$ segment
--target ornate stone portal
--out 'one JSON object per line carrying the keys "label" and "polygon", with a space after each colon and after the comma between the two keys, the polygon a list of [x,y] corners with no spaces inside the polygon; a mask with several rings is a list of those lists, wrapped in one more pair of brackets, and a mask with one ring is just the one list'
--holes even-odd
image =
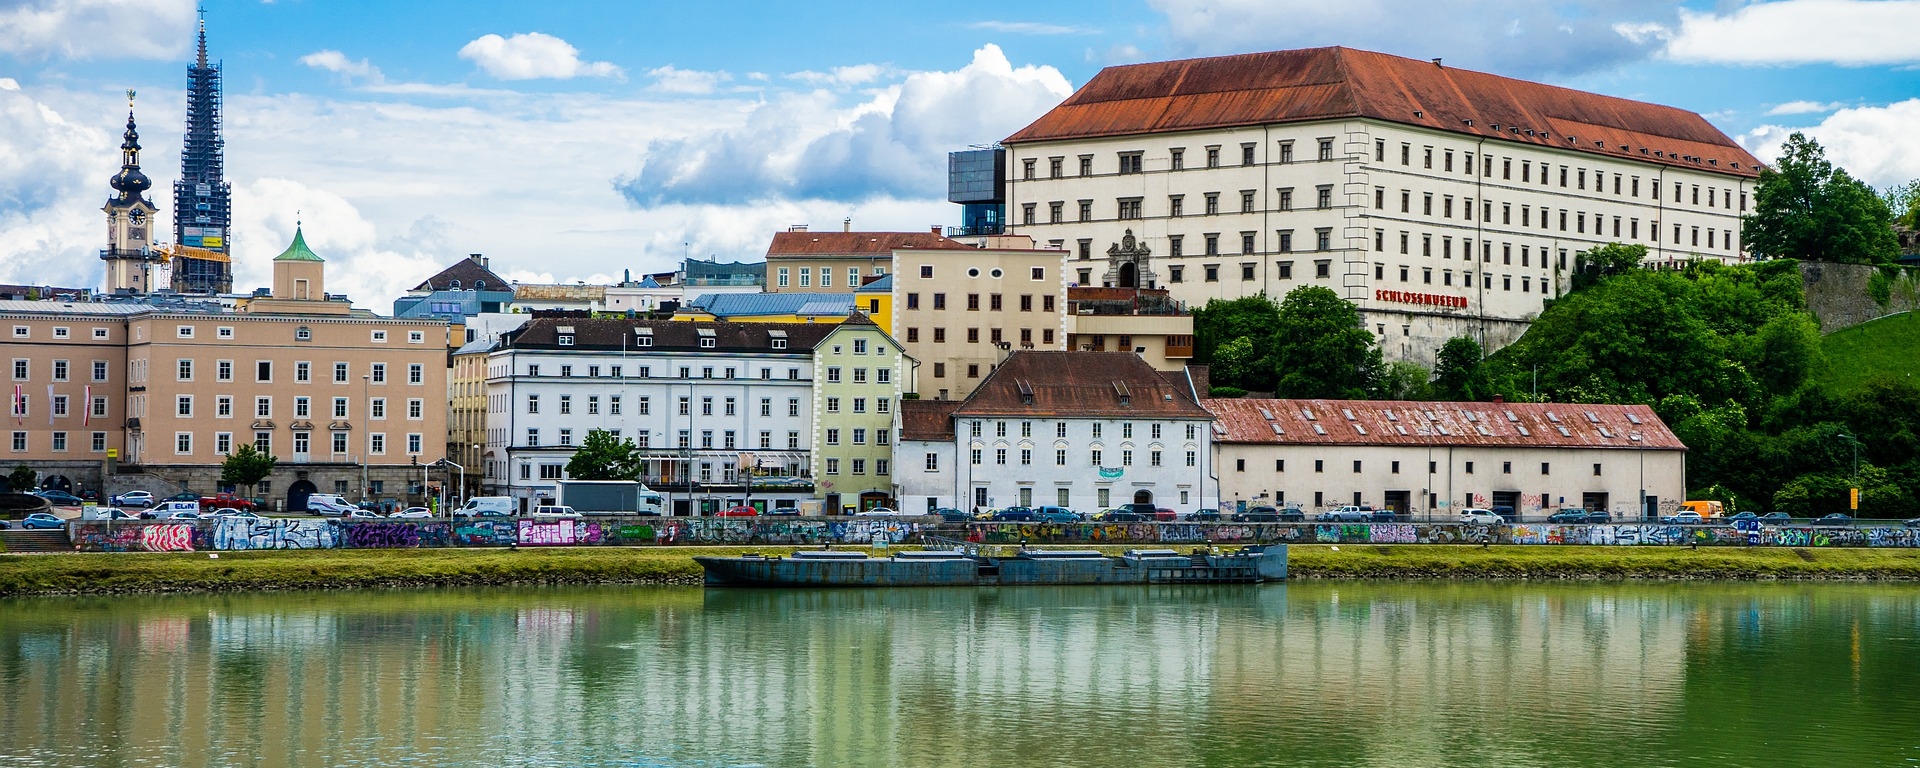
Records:
{"label": "ornate stone portal", "polygon": [[1129,228],[1119,243],[1111,245],[1107,251],[1109,267],[1103,277],[1103,287],[1122,288],[1156,288],[1157,276],[1149,262],[1151,251],[1150,247],[1137,240]]}

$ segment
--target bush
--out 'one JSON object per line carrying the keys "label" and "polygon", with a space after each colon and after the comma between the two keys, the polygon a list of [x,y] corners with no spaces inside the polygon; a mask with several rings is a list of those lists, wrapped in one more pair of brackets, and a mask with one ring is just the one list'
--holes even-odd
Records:
{"label": "bush", "polygon": [[1211,387],[1208,397],[1228,399],[1245,397],[1247,390],[1236,387],[1228,386],[1220,386],[1216,387]]}

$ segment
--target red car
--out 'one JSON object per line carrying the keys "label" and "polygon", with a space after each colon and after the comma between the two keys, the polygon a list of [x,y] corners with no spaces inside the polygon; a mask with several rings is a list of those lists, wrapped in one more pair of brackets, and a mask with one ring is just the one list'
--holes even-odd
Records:
{"label": "red car", "polygon": [[199,499],[199,504],[203,510],[209,510],[223,508],[237,509],[245,511],[256,511],[253,501],[226,493],[219,493],[212,496],[204,496]]}
{"label": "red car", "polygon": [[758,511],[753,507],[741,505],[728,508],[719,512],[714,516],[727,517],[751,517],[759,515]]}

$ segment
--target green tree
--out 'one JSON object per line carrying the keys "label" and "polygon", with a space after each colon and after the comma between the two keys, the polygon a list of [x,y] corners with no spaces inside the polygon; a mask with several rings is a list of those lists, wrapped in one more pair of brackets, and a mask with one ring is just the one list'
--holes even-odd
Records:
{"label": "green tree", "polygon": [[1755,186],[1754,211],[1742,219],[1742,239],[1754,255],[1765,258],[1785,258],[1848,263],[1884,264],[1893,262],[1899,255],[1898,243],[1891,229],[1892,215],[1886,199],[1827,160],[1820,145],[1797,131],[1790,136],[1775,167],[1763,169]]}
{"label": "green tree", "polygon": [[1211,366],[1210,374],[1215,383],[1247,390],[1270,391],[1274,388],[1273,344],[1279,309],[1265,294],[1230,300],[1212,300],[1194,312],[1194,362]]}
{"label": "green tree", "polygon": [[10,489],[15,493],[26,493],[35,489],[38,474],[32,468],[25,465],[17,465],[7,476]]}
{"label": "green tree", "polygon": [[1888,188],[1882,195],[1896,223],[1911,229],[1920,229],[1920,180],[1916,180]]}
{"label": "green tree", "polygon": [[1436,398],[1467,401],[1487,399],[1492,393],[1483,365],[1484,351],[1480,344],[1472,338],[1463,336],[1449,339],[1437,353],[1434,371],[1433,393]]}
{"label": "green tree", "polygon": [[247,495],[251,495],[259,482],[269,476],[277,463],[277,458],[269,454],[258,451],[252,444],[241,442],[223,461],[220,480],[222,484],[247,488]]}
{"label": "green tree", "polygon": [[1611,276],[1639,269],[1647,257],[1648,248],[1641,244],[1624,244],[1615,242],[1598,246],[1576,254],[1572,288],[1577,291]]}
{"label": "green tree", "polygon": [[1280,305],[1274,333],[1274,368],[1277,378],[1275,390],[1279,397],[1364,399],[1376,391],[1382,367],[1381,354],[1372,335],[1362,326],[1357,309],[1326,286],[1303,286],[1290,292]]}
{"label": "green tree", "polygon": [[1788,393],[1799,389],[1823,362],[1818,324],[1811,315],[1803,312],[1778,314],[1759,328],[1746,343],[1744,363],[1759,384],[1772,393]]}
{"label": "green tree", "polygon": [[1425,367],[1411,361],[1398,361],[1384,365],[1374,394],[1383,399],[1413,401],[1430,400],[1435,398],[1434,385],[1430,382],[1431,372]]}
{"label": "green tree", "polygon": [[588,432],[566,467],[567,475],[573,479],[588,480],[638,480],[644,466],[644,462],[636,445],[630,440],[618,438],[606,430],[595,428]]}

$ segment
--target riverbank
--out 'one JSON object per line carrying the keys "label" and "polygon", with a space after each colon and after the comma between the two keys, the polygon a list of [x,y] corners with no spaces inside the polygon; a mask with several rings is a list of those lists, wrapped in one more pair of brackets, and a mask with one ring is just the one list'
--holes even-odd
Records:
{"label": "riverbank", "polygon": [[[703,578],[695,554],[786,553],[793,547],[597,547],[574,548],[257,551],[165,554],[153,553],[15,555],[0,557],[0,596],[47,594],[111,594],[561,584],[697,585]],[[1677,547],[1370,545],[1294,545],[1290,553],[1290,572],[1295,579],[1673,580],[1678,579],[1739,580],[1788,579],[1845,580],[1920,580],[1920,550],[1898,549],[1681,548]],[[1102,547],[1117,553],[1125,547]]]}

